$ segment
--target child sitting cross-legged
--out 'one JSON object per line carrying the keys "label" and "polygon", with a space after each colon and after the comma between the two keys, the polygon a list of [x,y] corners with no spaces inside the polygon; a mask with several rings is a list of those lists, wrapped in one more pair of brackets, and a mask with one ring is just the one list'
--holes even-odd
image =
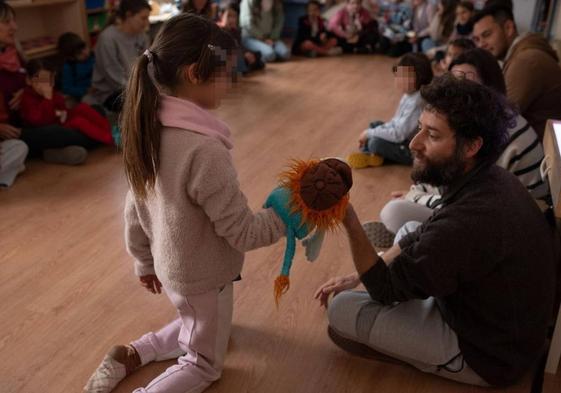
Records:
{"label": "child sitting cross-legged", "polygon": [[307,5],[307,14],[299,18],[298,23],[298,31],[292,47],[292,53],[295,55],[307,55],[311,57],[330,55],[338,55],[342,53],[342,48],[337,45],[337,38],[332,34],[327,31],[324,21],[321,16],[321,6],[318,0],[310,0]]}
{"label": "child sitting cross-legged", "polygon": [[418,53],[410,53],[403,56],[393,68],[394,79],[396,88],[403,94],[396,112],[391,120],[387,122],[377,121],[370,123],[370,127],[361,133],[359,139],[360,152],[352,153],[348,158],[348,162],[351,167],[357,169],[372,166],[380,166],[387,160],[400,164],[409,165],[413,162],[408,144],[414,135],[417,128],[417,123],[423,107],[423,102],[420,95],[420,87],[431,82],[433,75],[432,68],[429,60],[425,55]]}
{"label": "child sitting cross-legged", "polygon": [[23,92],[20,108],[20,116],[26,126],[38,127],[59,124],[66,128],[77,130],[91,139],[106,144],[113,144],[113,140],[109,121],[90,106],[82,102],[71,109],[67,108],[64,97],[54,89],[55,72],[52,66],[41,60],[31,60],[27,66],[27,86]]}

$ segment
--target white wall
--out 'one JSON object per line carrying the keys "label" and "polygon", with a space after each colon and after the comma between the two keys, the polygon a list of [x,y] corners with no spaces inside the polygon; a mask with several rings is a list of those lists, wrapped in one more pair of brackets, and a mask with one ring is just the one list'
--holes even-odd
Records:
{"label": "white wall", "polygon": [[519,32],[523,33],[531,30],[532,23],[534,17],[537,0],[513,0],[514,13],[515,19]]}

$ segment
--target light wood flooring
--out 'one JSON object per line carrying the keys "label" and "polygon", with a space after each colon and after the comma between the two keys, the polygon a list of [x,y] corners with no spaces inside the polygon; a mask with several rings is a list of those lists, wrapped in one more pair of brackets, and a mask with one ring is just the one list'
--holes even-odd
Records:
{"label": "light wood flooring", "polygon": [[[148,331],[157,329],[174,317],[175,312],[165,295],[155,296],[142,289],[133,273],[131,259],[124,250],[122,213],[126,186],[119,154],[113,149],[105,148],[93,152],[83,167],[64,167],[32,161],[13,187],[0,193],[0,393],[78,393],[108,349],[116,343],[126,343]],[[338,349],[326,336],[326,315],[313,298],[313,291],[328,278],[353,271],[350,253],[344,233],[329,235],[319,260],[312,264],[305,262],[302,250],[298,249],[291,275],[291,290],[283,297],[279,310],[274,307],[272,283],[279,271],[284,251],[284,242],[247,254],[242,281],[235,285],[235,305],[232,334],[222,379],[208,389],[208,393],[334,393],[357,392],[396,393],[476,393],[484,390],[445,381],[410,368],[356,358]],[[345,156],[356,147],[358,133],[373,119],[390,119],[401,96],[394,90],[391,72],[392,59],[374,56],[299,60],[269,66],[266,72],[245,79],[217,112],[231,127],[235,141],[234,157],[242,187],[254,209],[258,209],[275,184],[275,176],[291,158]],[[408,168],[395,166],[355,171],[351,199],[362,221],[376,219],[391,191],[409,187]],[[143,386],[173,362],[163,362],[145,367],[122,382],[114,392],[131,392],[135,387]],[[561,378],[547,376],[544,393],[561,392]],[[523,383],[508,392],[528,392],[528,383]]]}

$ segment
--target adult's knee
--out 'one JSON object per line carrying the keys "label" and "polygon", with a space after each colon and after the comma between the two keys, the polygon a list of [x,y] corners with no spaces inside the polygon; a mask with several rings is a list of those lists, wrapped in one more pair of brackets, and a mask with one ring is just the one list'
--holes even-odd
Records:
{"label": "adult's knee", "polygon": [[349,291],[344,291],[333,297],[328,306],[328,310],[327,310],[329,325],[338,332],[343,334],[348,337],[354,337],[357,335],[356,326],[357,317],[361,309],[370,299],[369,295],[365,292]]}
{"label": "adult's knee", "polygon": [[382,209],[380,213],[380,218],[387,230],[395,234],[407,221],[403,216],[403,205],[405,201],[401,199],[395,199],[389,201]]}

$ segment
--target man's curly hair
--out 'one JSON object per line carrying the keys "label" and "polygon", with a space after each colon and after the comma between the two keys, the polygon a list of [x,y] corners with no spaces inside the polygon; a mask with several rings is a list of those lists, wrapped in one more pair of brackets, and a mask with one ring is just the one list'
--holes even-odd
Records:
{"label": "man's curly hair", "polygon": [[436,112],[445,116],[451,129],[455,132],[458,145],[474,140],[478,137],[482,137],[483,145],[475,157],[480,161],[495,162],[502,153],[509,140],[508,128],[512,127],[515,120],[515,113],[503,96],[480,84],[466,79],[458,79],[448,73],[440,77],[434,79],[432,83],[421,88],[421,94],[427,105],[424,110]]}

